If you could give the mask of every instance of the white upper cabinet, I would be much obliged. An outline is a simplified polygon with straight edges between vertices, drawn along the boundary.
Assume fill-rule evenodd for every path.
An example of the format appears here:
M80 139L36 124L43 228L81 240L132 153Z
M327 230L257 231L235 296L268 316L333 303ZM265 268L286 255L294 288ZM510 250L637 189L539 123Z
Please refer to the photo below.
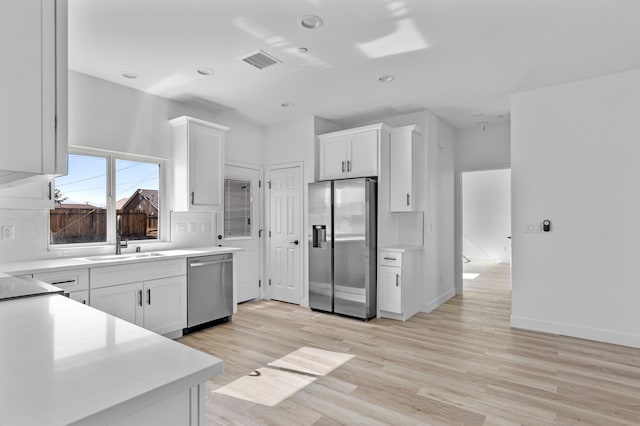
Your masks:
M0 54L3 64L0 68L0 133L2 152L0 159L0 186L22 179L42 175L52 176L66 174L67 167L67 0L1 0L0 5Z
M388 128L380 123L375 125L362 127L325 134L318 136L319 146L318 180L324 180L363 177L378 176L380 141L382 135L388 133Z
M173 127L173 210L182 211L196 210L207 211L222 210L223 202L225 134L229 128L189 117L183 116L169 121Z
M421 147L422 133L417 127L412 125L392 129L390 137L389 162L390 172L389 176L390 192L390 211L397 212L417 211L419 208L418 198L420 182L420 169L419 164L421 157Z

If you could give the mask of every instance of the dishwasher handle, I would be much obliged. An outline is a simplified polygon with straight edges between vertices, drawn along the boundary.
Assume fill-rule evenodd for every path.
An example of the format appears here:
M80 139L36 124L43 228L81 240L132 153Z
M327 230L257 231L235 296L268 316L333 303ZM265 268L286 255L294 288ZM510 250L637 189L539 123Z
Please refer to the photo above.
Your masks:
M230 259L226 259L224 260L218 260L203 262L194 262L189 264L189 267L198 267L224 263L232 262L232 260Z

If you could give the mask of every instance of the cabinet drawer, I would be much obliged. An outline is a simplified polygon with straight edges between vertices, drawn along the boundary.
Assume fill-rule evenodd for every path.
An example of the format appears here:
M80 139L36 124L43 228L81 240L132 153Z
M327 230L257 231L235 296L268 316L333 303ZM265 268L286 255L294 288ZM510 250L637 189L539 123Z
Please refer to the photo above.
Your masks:
M402 266L402 253L393 251L381 251L380 254L379 264L382 266L395 266L399 267Z
M128 283L139 282L182 275L186 275L186 258L157 261L147 261L136 263L122 265L99 267L90 269L91 288L93 289Z
M71 292L83 290L88 290L89 286L89 269L73 269L75 270L53 271L54 272L37 273L33 275L34 278L63 289L68 292Z

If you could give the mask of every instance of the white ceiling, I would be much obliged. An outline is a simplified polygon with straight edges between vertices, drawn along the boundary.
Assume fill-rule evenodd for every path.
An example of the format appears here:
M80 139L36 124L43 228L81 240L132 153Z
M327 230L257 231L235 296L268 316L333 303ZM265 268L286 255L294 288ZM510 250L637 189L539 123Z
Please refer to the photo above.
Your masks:
M365 118L375 119L422 109L430 110L458 128L505 120L496 116L508 115L510 93L640 68L640 1L636 0L69 0L69 65L71 69L157 95L236 111L256 124L271 125L311 114L344 123ZM283 63L260 71L238 59L261 48ZM299 25L300 17L309 13L321 16L326 24L318 30L306 30ZM377 81L378 76L390 73L397 79L384 85ZM195 71L201 66L216 70L213 76L201 76ZM122 71L135 72L139 77L132 81L121 76ZM299 46L309 48L307 55L298 53ZM284 102L294 103L294 108L282 108Z

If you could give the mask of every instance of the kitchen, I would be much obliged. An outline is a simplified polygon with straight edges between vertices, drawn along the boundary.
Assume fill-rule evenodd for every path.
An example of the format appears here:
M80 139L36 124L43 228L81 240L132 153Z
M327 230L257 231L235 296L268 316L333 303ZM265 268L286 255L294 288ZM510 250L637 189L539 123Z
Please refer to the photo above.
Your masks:
M424 109L406 107L407 102L396 98L397 85L380 83L376 80L390 64L384 59L366 62L381 67L371 70L372 83L358 93L391 100L375 111L370 111L366 102L347 107L332 117L330 110L339 108L334 104L317 114L313 109L304 109L305 95L295 99L294 106L284 107L300 88L277 95L268 94L264 102L272 105L275 124L266 126L246 119L232 108L225 107L227 95L219 88L220 97L214 103L189 94L178 101L172 100L172 85L180 82L179 78L154 89L161 97L131 89L120 74L133 66L114 60L110 71L123 83L117 84L100 77L98 71L92 76L72 69L69 74L69 145L132 154L170 161L173 154L173 132L168 120L183 116L193 117L227 127L224 162L253 165L263 169L263 182L267 182L280 164L294 164L302 170L302 188L316 179L318 157L316 135L383 122L392 128L415 125L424 131L424 148L420 154L424 175L420 196L422 215L414 212L407 215L380 211L380 220L384 221L389 245L407 241L411 245L423 245L420 261L423 265L424 285L418 299L418 309L424 312L432 311L456 293L455 260L455 187L456 153L454 149L456 130L441 118ZM14 238L3 240L0 249L3 263L55 257L67 258L111 254L114 246L55 251L49 251L47 215L41 210L32 210L29 206L38 201L26 198L38 183L27 182L19 190L8 188L0 200L0 225L13 226ZM480 120L490 121L489 126L505 127L506 117L496 118L509 112L507 99L496 108L487 108L484 118L466 114L463 122L456 122L455 116L447 118L458 127L473 126ZM300 246L297 298L300 306L308 306L308 257L306 243ZM209 245L216 245L213 218L202 219L202 212L186 212L181 223L197 223L196 230L210 223L209 231L193 232L192 240L207 240ZM270 298L267 282L269 266L268 248L263 246L260 297ZM301 242L309 226L307 193L303 193L300 207L304 224L299 227ZM173 249L169 240L142 246L143 253ZM296 22L292 24L305 40L315 31L329 31L330 19L323 13L327 26L316 30L301 29ZM247 80L262 81L246 63L240 75L250 75ZM193 66L211 66L217 73L201 77L214 79L224 72L214 64L198 63ZM268 222L268 201L264 194L263 230ZM151 87L139 70L138 74L139 89ZM126 19L128 5L111 19ZM188 3L182 13L193 15L195 4ZM165 234L172 233L173 223L164 221ZM4 81L21 81L19 77L2 74ZM80 11L80 4L71 1L70 11ZM296 21L303 14L296 9L292 19ZM434 106L433 110L444 116L447 112ZM259 47L270 50L268 43L262 41ZM283 71L293 58L279 65ZM264 74L267 84L277 69L272 74ZM182 248L189 248L189 241L181 241ZM71 39L70 50L80 41ZM3 140L3 150L8 149L8 142ZM134 243L125 252L135 251ZM17 210L16 205L28 206ZM398 100L389 108L392 99ZM143 1L135 7L144 7ZM248 21L239 20L240 26ZM231 240L223 244L232 246ZM38 185L39 194L44 190Z

